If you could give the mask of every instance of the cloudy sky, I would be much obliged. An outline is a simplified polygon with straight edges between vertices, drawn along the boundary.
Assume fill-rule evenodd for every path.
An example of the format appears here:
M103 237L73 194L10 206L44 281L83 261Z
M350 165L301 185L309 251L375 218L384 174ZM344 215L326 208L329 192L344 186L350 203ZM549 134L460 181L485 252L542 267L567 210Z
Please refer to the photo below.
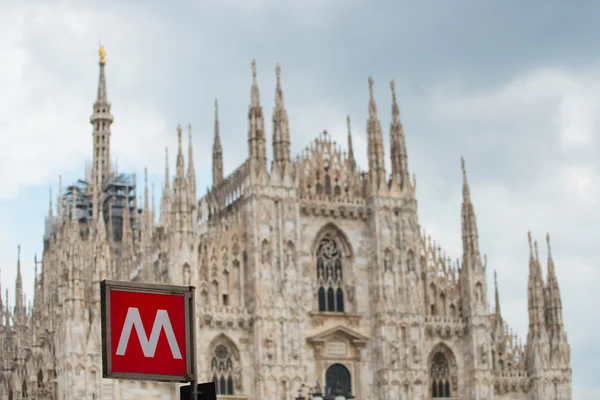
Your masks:
M250 96L251 60L256 57L262 100L268 117L273 105L276 63L280 61L285 98L290 120L293 151L297 153L324 128L345 145L345 115L351 114L358 162L366 167L367 76L375 80L375 94L387 140L391 113L389 81L395 79L409 150L409 167L417 176L421 224L452 257L460 256L460 155L465 155L478 220L482 249L488 256L490 283L493 269L498 271L503 315L523 338L527 329L526 285L528 264L527 230L540 241L541 255L546 258L545 234L549 231L563 297L564 315L573 353L574 399L600 399L597 368L600 351L598 312L599 255L596 244L600 218L600 118L600 58L598 51L600 3L582 0L572 7L561 1L424 1L420 2L331 0L276 1L254 0L212 2L192 1L19 2L8 0L0 4L0 263L3 285L13 293L18 243L22 246L23 271L28 299L32 297L33 257L42 252L43 218L48 211L48 189L57 190L59 174L69 183L81 176L92 149L90 118L97 82L99 41L106 46L108 90L114 116L112 151L121 169L141 174L147 165L158 198L164 167L164 145L174 154L177 124L193 124L196 167L201 194L209 184L214 98L219 99L226 174L246 157L247 108Z

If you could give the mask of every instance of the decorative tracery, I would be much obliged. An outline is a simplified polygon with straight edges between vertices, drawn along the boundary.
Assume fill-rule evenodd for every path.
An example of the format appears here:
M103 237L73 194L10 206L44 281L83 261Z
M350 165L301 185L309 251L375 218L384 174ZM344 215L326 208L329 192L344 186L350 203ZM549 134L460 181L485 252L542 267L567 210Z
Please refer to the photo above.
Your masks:
M224 344L219 344L214 349L211 361L211 371L213 376L213 380L216 384L217 394L224 395L234 395L234 383L233 379L234 373L234 368L233 355L229 348Z
M321 240L317 248L316 256L317 261L318 308L321 312L325 311L332 312L344 312L344 292L342 287L343 281L342 255L339 247L333 238L326 237Z
M432 398L447 398L451 397L450 392L450 370L448 360L444 354L439 352L434 355L431 365L430 376L432 384Z
M360 191L360 176L354 167L355 163L325 131L315 139L299 157L296 162L296 168L300 183L300 196L304 198L316 199L325 198L341 198L357 196Z

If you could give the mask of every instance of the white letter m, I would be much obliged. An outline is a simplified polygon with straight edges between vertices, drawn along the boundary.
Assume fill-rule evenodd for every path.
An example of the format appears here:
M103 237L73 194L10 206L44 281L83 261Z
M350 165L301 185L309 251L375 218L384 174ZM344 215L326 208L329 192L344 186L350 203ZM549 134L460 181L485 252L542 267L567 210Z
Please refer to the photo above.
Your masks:
M167 339L174 359L183 359L169 318L167 310L158 310L155 319L149 339L146 337L146 333L144 328L138 308L129 307L118 345L116 355L124 355L127 349L130 336L134 326L145 357L150 358L154 357L161 331L163 328Z

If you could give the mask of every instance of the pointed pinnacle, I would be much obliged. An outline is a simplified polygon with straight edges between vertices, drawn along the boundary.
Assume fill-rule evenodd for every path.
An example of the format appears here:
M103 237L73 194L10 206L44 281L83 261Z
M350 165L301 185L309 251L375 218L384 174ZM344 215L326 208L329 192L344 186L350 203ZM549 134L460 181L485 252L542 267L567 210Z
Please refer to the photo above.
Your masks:
M548 258L551 259L552 257L551 252L551 248L550 235L551 234L547 233L546 238L548 250Z
M50 188L49 191L49 216L52 217L53 215L53 205L52 192L52 188Z
M463 198L470 198L470 187L468 182L466 169L464 157L461 156L461 167L463 178Z
M252 70L252 74L254 79L256 79L257 75L256 61L257 60L253 59L251 64Z
M377 110L374 98L374 92L373 88L374 84L372 77L368 77L369 89L369 118L376 118Z

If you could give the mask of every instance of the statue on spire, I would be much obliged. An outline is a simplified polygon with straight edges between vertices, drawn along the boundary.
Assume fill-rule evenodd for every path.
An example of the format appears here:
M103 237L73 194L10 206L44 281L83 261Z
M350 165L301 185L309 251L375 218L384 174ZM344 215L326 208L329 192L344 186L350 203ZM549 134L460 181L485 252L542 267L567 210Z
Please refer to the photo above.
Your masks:
M99 61L100 65L105 65L105 60L106 54L104 46L101 45L99 51L100 60Z

